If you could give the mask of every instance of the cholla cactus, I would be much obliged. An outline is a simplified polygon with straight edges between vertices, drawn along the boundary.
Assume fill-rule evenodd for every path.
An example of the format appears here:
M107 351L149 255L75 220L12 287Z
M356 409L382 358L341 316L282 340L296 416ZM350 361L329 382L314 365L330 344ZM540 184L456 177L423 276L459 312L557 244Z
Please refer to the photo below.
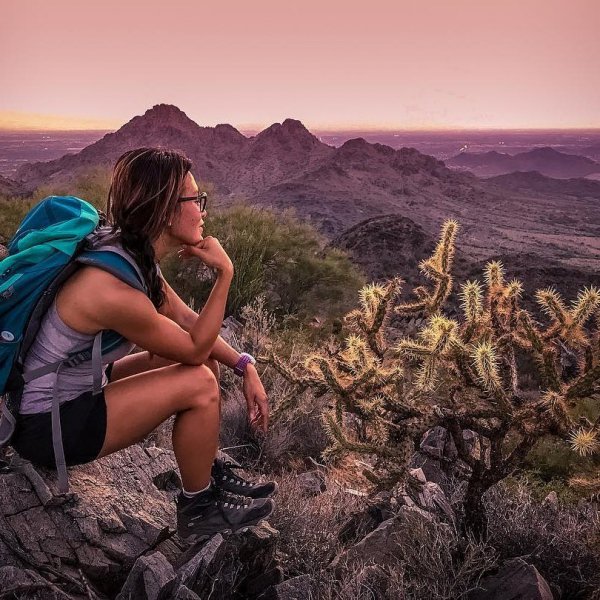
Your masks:
M486 528L482 497L486 490L520 466L540 436L558 435L583 455L595 452L600 448L600 423L581 425L576 417L579 401L592 397L600 391L600 293L594 286L583 290L570 309L554 289L538 291L536 298L551 322L545 329L520 305L522 286L517 280L506 281L503 265L498 260L486 264L483 284L472 280L462 286L460 294L464 318L461 322L443 316L442 309L452 290L451 270L458 224L451 219L444 223L439 241L432 256L420 264L420 269L431 285L415 288L416 301L399 303L402 280L397 278L385 283L366 286L360 293L360 306L345 317L348 334L343 345L331 356L318 349L306 359L301 373L295 373L274 357L267 358L283 376L303 389L310 387L333 402L322 414L331 445L325 453L333 457L350 451L371 456L375 467L364 474L381 487L404 483L410 458L425 432L436 424L445 427L451 434L461 460L470 468L464 504L467 528L480 533ZM416 339L404 337L391 347L385 333L392 314L423 316L426 321ZM541 390L522 390L517 354L531 354L538 369ZM463 440L464 429L478 433L484 450L475 457ZM564 350L576 358L577 373L565 381L561 360ZM595 312L597 322L593 334L585 325Z

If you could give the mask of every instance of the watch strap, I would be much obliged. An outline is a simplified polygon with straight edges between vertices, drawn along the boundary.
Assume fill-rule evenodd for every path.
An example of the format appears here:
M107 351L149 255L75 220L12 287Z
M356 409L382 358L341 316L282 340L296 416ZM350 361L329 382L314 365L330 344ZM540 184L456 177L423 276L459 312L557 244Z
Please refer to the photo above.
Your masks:
M238 361L233 370L235 374L239 376L243 376L245 370L248 364L255 364L256 361L254 357L247 353L242 353Z

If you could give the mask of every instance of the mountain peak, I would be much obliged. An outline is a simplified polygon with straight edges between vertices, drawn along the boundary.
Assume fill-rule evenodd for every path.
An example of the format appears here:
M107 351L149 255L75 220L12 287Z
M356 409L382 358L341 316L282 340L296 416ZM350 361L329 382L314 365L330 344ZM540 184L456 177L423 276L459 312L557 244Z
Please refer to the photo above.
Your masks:
M281 123L274 123L267 128L257 134L254 139L257 141L261 141L273 139L285 144L292 140L298 142L304 146L321 145L319 141L299 120L287 118Z
M178 129L199 128L199 125L192 120L181 110L177 106L163 103L155 105L146 111L143 115L135 117L120 129L131 127L137 128L141 126L148 127L148 126L161 127L172 127Z
M152 108L147 110L144 114L145 117L158 118L188 118L186 114L180 109L177 106L169 104L162 103L160 104L155 104Z
M290 118L286 118L281 125L281 127L290 131L305 131L310 133L300 120Z

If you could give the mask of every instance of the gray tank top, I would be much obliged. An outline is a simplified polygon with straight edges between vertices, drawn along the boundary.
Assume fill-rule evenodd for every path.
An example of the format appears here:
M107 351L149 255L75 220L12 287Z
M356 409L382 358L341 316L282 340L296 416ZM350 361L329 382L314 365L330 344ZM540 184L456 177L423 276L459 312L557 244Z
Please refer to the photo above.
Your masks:
M53 389L56 388L56 393L60 404L74 399L86 391L91 391L93 382L92 361L88 360L74 367L62 366L58 373L50 373L26 383L23 390L20 414L35 414L51 411ZM55 299L44 317L37 335L25 359L24 372L65 358L71 353L91 348L95 335L78 332L67 325L59 316ZM136 345L127 341L102 356L103 372L102 388L108 383L106 368L108 364L129 354Z

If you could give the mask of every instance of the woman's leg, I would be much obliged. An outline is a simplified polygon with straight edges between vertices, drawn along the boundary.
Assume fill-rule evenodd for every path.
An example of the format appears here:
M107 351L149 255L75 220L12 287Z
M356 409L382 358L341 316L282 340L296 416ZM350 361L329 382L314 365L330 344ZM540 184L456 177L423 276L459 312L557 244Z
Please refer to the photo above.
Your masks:
M155 355L151 357L149 351L142 351L125 357L114 362L110 378L110 383L132 375L180 363L178 363ZM210 358L204 363L213 373L219 385L220 381L220 367L217 360ZM222 399L219 386L219 424L221 420L222 409L221 404Z
M104 389L107 411L107 428L105 440L99 457L105 456L140 441L171 415L176 414L173 430L173 447L184 487L187 491L194 491L207 486L210 480L211 467L217 450L219 427L219 387L213 371L207 365L195 366L172 364L111 381Z
M146 351L141 351L127 356L114 362L110 378L110 382L116 381L132 375L159 368L176 364L175 362L155 355L151 357L150 353Z

